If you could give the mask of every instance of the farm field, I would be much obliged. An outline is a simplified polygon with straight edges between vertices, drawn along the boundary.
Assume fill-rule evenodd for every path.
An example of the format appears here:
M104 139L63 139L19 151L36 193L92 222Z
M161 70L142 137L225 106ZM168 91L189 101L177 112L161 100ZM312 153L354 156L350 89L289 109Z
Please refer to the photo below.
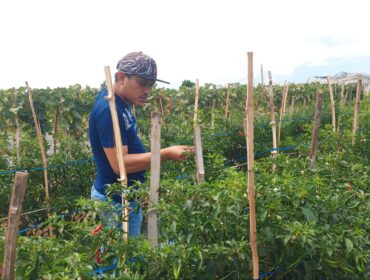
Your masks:
M93 202L90 198L90 191L95 172L95 163L91 153L87 136L89 113L97 93L97 89L76 85L65 88L32 89L33 101L47 153L47 168L44 167L26 88L0 90L0 192L2 200L0 208L0 262L3 262L7 218L15 172L26 169L29 173L16 248L15 279L252 279L252 261L249 234L250 211L247 188L248 177L246 141L243 125L246 101L246 85L234 84L227 86L206 84L200 88L198 120L201 131L205 176L205 182L196 182L196 162L192 159L179 163L162 163L158 205L144 204L145 217L154 208L158 213L159 245L153 247L147 238L146 220L140 238L124 240L122 230L100 227L100 216L110 205ZM279 132L278 146L274 149L268 87L259 85L254 86L254 166L257 233L260 279L370 279L370 95L362 90L357 100L358 84L332 85L333 103L330 98L328 84L318 83L310 84L273 85L276 127ZM161 114L161 147L178 144L194 145L193 121L196 84L185 80L179 90L154 88L149 104L135 109L140 137L146 147L150 151L151 112L156 111ZM315 165L310 160L315 111L316 93L320 88L323 92L323 105L321 113ZM149 199L149 172L148 181L130 190L129 196L145 202ZM49 198L45 198L45 171L47 171ZM335 110L335 126L333 127L332 103ZM117 192L117 185L111 185L111 193ZM357 128L353 127L357 115ZM358 111L354 112L357 103Z

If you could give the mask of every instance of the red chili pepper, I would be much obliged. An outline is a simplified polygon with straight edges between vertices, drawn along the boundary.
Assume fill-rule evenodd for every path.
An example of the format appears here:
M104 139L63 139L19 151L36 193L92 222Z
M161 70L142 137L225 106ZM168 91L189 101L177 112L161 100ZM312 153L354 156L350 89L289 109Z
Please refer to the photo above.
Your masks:
M101 265L103 262L101 258L97 255L95 255L95 259L98 264Z
M96 228L91 231L91 234L94 236L96 236L98 233L103 227L102 223L101 225L100 223Z
M107 251L108 249L109 248L104 248L104 246L98 246L95 252L95 258L96 262L100 265L104 262L103 261L101 257L101 255Z

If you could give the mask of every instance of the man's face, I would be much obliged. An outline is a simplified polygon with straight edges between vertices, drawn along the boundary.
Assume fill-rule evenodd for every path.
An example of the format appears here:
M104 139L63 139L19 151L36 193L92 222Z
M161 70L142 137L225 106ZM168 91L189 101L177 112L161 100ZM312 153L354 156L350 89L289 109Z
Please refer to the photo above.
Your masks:
M152 88L156 81L147 79L137 76L133 76L129 77L125 76L125 77L121 79L116 83L118 87L117 90L117 94L121 97L124 102L135 105L143 105L148 102L147 100L151 92Z

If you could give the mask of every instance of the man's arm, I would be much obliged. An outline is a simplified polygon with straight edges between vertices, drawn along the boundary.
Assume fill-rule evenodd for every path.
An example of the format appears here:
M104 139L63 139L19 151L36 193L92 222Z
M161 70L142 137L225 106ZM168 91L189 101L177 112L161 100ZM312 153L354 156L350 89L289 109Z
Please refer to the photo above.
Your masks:
M123 154L126 172L128 174L148 169L150 168L151 158L151 152L136 154L128 154L128 147L124 145L122 151L123 149ZM194 147L190 146L182 145L173 146L166 148L160 150L161 161L172 160L185 160L188 153L194 154ZM104 148L104 151L113 170L119 176L119 167L116 153L116 149L114 148Z

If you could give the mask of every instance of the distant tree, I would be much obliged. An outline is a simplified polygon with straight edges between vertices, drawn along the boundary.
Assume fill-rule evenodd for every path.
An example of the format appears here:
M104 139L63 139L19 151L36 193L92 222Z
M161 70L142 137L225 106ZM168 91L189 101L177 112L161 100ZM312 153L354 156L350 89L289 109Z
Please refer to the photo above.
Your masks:
M195 83L189 80L184 80L181 85L180 87L182 87L191 88L195 86Z

